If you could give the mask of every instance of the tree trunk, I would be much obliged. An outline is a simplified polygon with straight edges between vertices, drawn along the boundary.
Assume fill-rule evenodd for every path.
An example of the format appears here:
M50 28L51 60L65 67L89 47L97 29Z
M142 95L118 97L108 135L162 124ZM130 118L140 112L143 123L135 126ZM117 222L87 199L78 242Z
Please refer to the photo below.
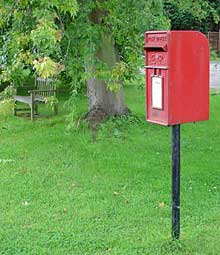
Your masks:
M124 93L123 86L121 83L119 91L115 92L111 92L107 87L106 82L95 77L95 66L89 68L92 70L92 76L90 75L91 78L87 81L88 108L89 115L94 114L100 111L104 113L108 116L112 116L128 114L128 109L125 105L124 100ZM114 67L119 60L116 48L113 40L111 34L102 32L100 38L100 46L95 53L95 57L106 64L110 68Z

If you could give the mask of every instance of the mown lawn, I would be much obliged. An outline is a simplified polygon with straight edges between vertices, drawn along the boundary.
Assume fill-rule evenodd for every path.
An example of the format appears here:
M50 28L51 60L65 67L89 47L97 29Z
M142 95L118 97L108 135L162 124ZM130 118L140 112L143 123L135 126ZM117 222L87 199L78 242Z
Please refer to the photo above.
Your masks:
M105 123L97 135L97 141L93 144L90 132L84 123L77 131L67 131L65 121L65 110L61 101L59 117L42 118L33 123L24 118L11 117L0 122L0 254L9 255L33 254L70 255L102 255L106 254L117 255L191 254L206 255L220 254L220 95L211 96L211 117L209 122L181 125L181 239L178 243L171 241L170 233L171 225L171 128L145 123L145 98L143 90L127 87L126 92L127 102L134 115L128 118L114 119ZM79 103L81 112L86 110L86 98L82 97Z

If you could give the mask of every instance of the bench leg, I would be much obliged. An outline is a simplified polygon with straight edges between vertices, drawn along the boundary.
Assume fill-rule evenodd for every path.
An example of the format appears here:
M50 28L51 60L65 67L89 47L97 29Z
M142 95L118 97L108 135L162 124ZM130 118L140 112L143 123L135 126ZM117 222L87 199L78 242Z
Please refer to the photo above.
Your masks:
M35 104L34 109L36 116L38 113L38 106L39 105Z
M34 121L34 104L32 104L30 105L31 111L31 121Z
M31 110L31 121L34 121L34 114L35 108L34 99L34 95L32 92L30 96L31 96L31 102L30 106Z
M17 116L17 110L16 105L17 107L17 102L15 100L14 107L14 116Z

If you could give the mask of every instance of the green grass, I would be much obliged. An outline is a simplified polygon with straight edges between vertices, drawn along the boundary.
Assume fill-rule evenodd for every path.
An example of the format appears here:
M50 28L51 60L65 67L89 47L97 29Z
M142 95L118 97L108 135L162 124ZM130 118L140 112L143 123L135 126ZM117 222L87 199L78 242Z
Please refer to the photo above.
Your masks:
M24 118L11 117L0 123L0 137L1 141L0 164L0 254L9 255L33 254L70 255L121 255L188 254L207 255L220 254L219 234L220 230L220 95L211 96L211 121L182 125L181 130L181 236L180 242L173 242L170 237L171 179L171 128L154 125L145 122L145 102L144 91L128 87L126 91L126 100L134 115L128 118L113 119L104 123L98 134L96 143L92 142L90 131L83 125L76 131L67 131L65 124L65 110L61 102L59 116L50 118L41 118L34 123ZM81 111L86 110L86 98L82 97L78 104Z

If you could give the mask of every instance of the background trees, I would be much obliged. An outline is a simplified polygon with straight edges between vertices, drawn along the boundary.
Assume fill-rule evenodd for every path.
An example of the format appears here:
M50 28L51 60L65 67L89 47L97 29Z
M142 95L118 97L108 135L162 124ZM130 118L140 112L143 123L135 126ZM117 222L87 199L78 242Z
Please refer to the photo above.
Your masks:
M164 0L164 6L166 13L170 20L171 24L171 29L182 30L198 30L204 32L208 32L211 27L215 26L219 22L220 10L220 0L199 0L195 1L187 0Z

